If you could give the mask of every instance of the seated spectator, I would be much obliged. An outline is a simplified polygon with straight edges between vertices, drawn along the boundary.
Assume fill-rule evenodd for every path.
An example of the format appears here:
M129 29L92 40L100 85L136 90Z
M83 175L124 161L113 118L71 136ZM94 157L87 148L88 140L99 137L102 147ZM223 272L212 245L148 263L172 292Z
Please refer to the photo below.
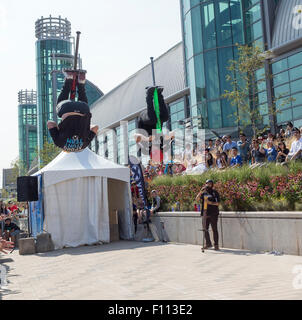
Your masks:
M276 159L277 163L284 163L289 152L289 150L286 146L284 142L279 142L277 151L277 155Z
M157 191L156 190L152 190L151 194L152 198L152 205L150 211L151 214L155 214L159 212L161 203L161 199L160 198L157 194Z
M287 125L285 133L285 138L290 138L293 134L293 124L291 122L287 122Z
M205 160L207 168L211 168L213 165L214 164L214 160L212 154L211 154L209 149L207 148L206 147L205 154Z
M285 130L284 129L280 129L279 135L280 139L285 139Z
M300 132L298 128L294 128L293 130L294 140L291 145L290 151L287 156L286 158L286 162L291 161L297 160L302 158L301 154L302 152L302 140Z
M12 223L10 218L7 218L5 221L4 232L5 230L5 240L11 240L15 245L16 243L16 235L20 233L20 228L14 223Z
M246 135L243 133L240 134L240 139L237 143L238 154L239 154L242 159L243 162L245 163L249 160L250 146L246 138Z
M277 151L274 145L272 140L268 140L267 145L266 154L268 163L269 162L275 162L276 160L277 155Z
M220 169L218 170L222 170L226 168L227 168L228 164L227 166L227 160L226 162L225 158L219 150L218 151L217 149L215 157L216 155L216 157L214 161L214 164L215 168Z
M17 206L11 201L8 202L9 206L8 209L9 209L11 213L15 213L14 212L19 210Z
M237 147L237 143L236 142L231 140L231 136L229 134L226 138L226 142L223 146L223 151L227 153L234 147L238 148Z
M228 165L228 156L226 152L221 152L221 156L224 161L226 164L227 167Z
M214 150L215 154L217 150L221 152L222 152L223 145L221 139L217 138L215 141Z
M208 147L206 148L208 148L210 152L214 150L213 140L211 139L209 139L208 142Z
M230 161L230 167L234 168L236 167L240 167L242 164L242 159L240 155L239 156L238 151L236 147L233 147L232 150L232 157Z
M251 157L252 159L251 163L251 167L255 167L261 165L265 162L266 156L266 151L263 146L264 145L264 141L262 140L260 147L257 139L253 139L252 144Z
M271 142L274 143L275 137L272 133L268 133L267 138L267 142Z

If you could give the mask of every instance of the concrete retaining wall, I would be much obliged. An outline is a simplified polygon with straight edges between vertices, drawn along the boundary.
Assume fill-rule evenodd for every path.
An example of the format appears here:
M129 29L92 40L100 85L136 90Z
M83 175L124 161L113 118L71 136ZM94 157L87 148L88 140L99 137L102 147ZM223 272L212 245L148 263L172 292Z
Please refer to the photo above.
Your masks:
M239 249L245 249L253 251L278 251L287 254L302 255L302 212L221 212L219 220L219 239L220 247ZM169 241L183 243L195 244L202 245L202 233L200 230L202 227L200 214L196 212L165 212L151 218L160 235L162 231L161 223L163 222L165 231Z

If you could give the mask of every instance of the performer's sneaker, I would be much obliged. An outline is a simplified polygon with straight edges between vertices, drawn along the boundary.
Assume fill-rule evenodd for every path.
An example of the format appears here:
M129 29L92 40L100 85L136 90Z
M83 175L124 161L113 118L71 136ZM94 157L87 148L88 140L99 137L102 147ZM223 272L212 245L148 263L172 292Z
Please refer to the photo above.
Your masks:
M206 245L201 249L205 250L213 247L211 246L213 245Z
M68 69L63 69L63 73L66 79L73 79L74 75L76 72L76 71Z
M85 70L78 70L78 83L81 84L85 84L86 80L86 75L87 71Z
M219 251L220 250L218 245L215 245L214 248L214 250Z

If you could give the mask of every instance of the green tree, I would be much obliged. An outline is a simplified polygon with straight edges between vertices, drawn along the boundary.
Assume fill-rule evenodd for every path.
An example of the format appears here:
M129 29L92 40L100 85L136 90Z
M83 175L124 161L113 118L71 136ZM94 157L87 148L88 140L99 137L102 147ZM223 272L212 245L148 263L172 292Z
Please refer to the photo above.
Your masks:
M271 51L264 52L257 46L237 45L238 51L238 59L234 60L230 60L227 69L231 72L226 76L226 80L231 84L232 90L226 90L222 97L226 98L230 101L232 106L236 106L237 110L234 114L236 123L239 125L244 127L251 126L254 136L257 136L259 124L263 124L263 115L266 112L261 112L259 105L258 89L269 75L264 73L262 70L265 65L265 60L269 58ZM275 107L278 100L282 98L289 93L283 93L275 98L268 111L270 115L275 115L280 111ZM282 100L281 106L284 105L295 99L290 98Z
M43 148L39 151L40 163L40 169L47 165L50 162L61 152L61 149L56 146L52 143L51 143L46 140L45 139Z
M11 162L12 174L11 179L12 177L12 181L16 182L17 178L17 177L21 176L25 176L27 174L26 165L23 161L18 158L17 158Z

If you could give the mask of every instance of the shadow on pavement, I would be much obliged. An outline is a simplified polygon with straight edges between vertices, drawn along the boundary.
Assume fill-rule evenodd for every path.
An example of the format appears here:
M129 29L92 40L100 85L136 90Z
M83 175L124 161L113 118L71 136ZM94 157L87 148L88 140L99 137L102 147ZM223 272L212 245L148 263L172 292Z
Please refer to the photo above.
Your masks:
M132 250L149 247L160 246L167 245L167 243L161 242L140 242L134 241L122 240L107 244L95 245L87 245L81 246L74 248L66 248L53 251L44 253L36 253L40 257L57 257L63 255L76 255L89 254L99 252L104 252L126 250Z
M219 248L221 249L219 251L215 251L213 250L215 249L210 249L210 251L214 251L215 253L228 253L238 255L254 255L265 254L262 252L252 251L237 249ZM209 250L204 250L207 251Z

